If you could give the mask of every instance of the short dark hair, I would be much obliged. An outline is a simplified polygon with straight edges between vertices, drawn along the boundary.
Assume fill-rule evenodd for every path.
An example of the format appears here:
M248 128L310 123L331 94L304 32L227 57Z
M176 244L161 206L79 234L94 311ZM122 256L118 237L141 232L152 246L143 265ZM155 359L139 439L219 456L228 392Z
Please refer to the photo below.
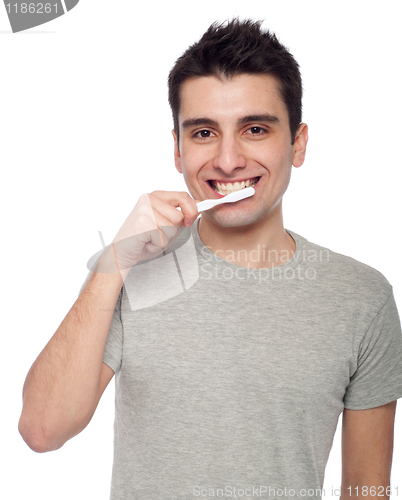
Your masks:
M288 112L291 135L293 145L297 129L302 120L302 82L298 63L288 49L279 42L275 34L261 28L262 21L243 20L235 19L220 24L216 22L211 25L198 42L189 47L177 60L168 77L169 101L172 110L175 134L179 139L179 128L178 117L180 109L181 88L184 81L189 78L208 76L224 77L229 78L241 74L268 74L276 77L280 83L279 88L280 93Z

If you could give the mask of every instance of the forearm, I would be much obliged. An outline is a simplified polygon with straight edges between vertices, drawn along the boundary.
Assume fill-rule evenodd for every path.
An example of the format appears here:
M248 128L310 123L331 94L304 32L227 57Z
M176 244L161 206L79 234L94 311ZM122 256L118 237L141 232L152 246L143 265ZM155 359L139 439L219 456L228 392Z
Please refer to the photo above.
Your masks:
M99 400L99 383L104 351L114 309L123 283L119 273L112 274L94 273L69 312L55 333L29 370L23 389L23 408L19 424L20 431L25 440L44 451L60 448L66 441L80 432L89 422Z
M396 401L392 401L382 406L361 410L350 410L345 408L342 423L342 477L341 500L364 500L372 498L387 500L391 494L390 482L392 463L394 422L396 407Z

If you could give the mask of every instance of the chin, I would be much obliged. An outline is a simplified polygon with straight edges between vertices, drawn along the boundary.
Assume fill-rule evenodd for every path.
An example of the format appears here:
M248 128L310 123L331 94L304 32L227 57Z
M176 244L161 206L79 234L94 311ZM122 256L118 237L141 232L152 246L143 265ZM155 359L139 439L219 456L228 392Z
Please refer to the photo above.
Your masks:
M232 213L224 214L208 214L213 220L217 224L222 227L239 227L249 225L255 223L259 219L259 215L254 213L255 214L249 213L240 213L233 211Z

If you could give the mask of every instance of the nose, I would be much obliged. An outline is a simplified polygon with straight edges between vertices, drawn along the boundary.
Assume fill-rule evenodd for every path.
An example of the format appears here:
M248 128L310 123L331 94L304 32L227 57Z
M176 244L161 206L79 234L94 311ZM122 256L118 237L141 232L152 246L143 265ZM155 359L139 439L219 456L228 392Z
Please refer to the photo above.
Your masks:
M234 136L227 136L226 137L222 137L218 147L217 153L213 163L214 167L221 170L227 174L231 173L237 168L244 168L246 165L246 158L242 150L241 146Z

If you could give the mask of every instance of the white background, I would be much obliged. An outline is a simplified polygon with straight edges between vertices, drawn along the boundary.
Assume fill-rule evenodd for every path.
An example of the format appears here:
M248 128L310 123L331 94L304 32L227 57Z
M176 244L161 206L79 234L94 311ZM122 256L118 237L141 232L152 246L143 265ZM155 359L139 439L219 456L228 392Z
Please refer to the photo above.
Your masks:
M353 257L381 271L393 286L398 306L402 312L402 280L400 264L401 168L401 39L399 1L366 2L274 1L150 2L139 6L129 1L83 0L64 17L26 32L12 35L5 10L0 6L0 37L1 69L0 118L2 195L1 200L2 234L1 259L3 263L1 323L5 346L1 372L2 414L1 440L4 459L1 495L8 500L38 498L45 500L108 500L113 456L114 383L109 385L88 428L55 453L37 454L29 449L18 433L17 426L22 404L22 386L29 368L72 306L87 273L86 262L100 247L99 230L108 244L142 193L156 190L186 190L185 184L173 163L172 121L167 99L166 77L176 58L205 31L213 21L235 17L265 19L264 26L275 32L300 63L305 88L304 121L309 124L310 138L306 163L295 172L284 200L285 226L314 242ZM340 487L340 420L326 472L326 497L331 497L331 489ZM402 494L402 482L395 472L402 469L402 409L397 411L392 485Z

